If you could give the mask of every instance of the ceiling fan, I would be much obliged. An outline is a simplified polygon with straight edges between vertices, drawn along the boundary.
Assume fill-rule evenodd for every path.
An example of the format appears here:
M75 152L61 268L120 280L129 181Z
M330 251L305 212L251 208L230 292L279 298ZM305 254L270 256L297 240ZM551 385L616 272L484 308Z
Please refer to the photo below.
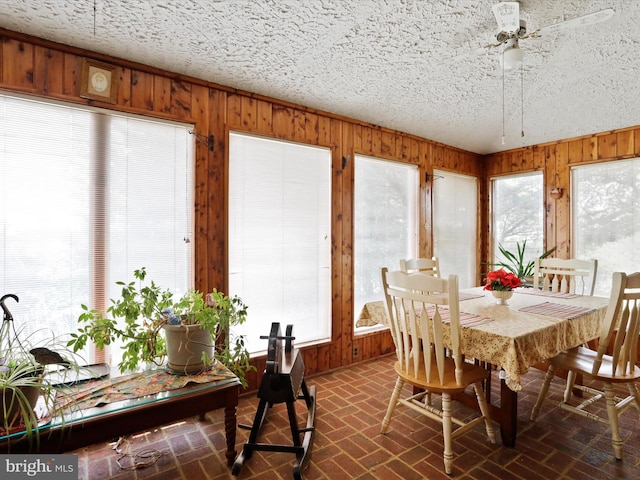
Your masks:
M504 70L512 70L518 68L522 63L524 55L519 46L519 40L530 38L538 38L550 35L563 30L591 25L605 21L612 17L615 12L610 8L576 17L554 24L542 27L528 34L525 21L520 18L520 7L519 2L503 2L492 5L492 9L498 25L499 31L496 36L497 44L491 44L486 47L502 47L502 56L501 60Z
M518 1L502 2L492 5L492 9L498 25L499 30L496 36L497 44L489 44L484 48L501 47L502 95L502 144L505 145L505 72L518 69L523 64L524 54L519 45L520 40L531 38L535 39L551 35L564 30L590 25L606 21L614 15L614 10L610 8L576 17L554 24L539 28L527 34L526 22L520 18L520 6ZM524 87L522 69L520 69L522 87L521 88L521 136L524 137Z

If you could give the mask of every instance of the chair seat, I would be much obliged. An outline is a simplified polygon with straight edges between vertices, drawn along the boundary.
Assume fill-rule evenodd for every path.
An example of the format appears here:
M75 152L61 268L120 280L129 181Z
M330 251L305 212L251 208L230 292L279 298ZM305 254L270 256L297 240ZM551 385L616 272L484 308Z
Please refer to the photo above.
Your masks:
M455 372L455 365L454 360L448 357L445 359L444 372L444 384L440 383L435 357L432 354L432 367L431 382L426 381L426 374L423 362L420 362L417 376L414 375L414 365L412 360L409 364L408 373L401 366L397 361L394 366L396 373L405 381L416 387L435 393L440 393L444 392L453 393L460 393L464 391L468 385L484 380L489 376L490 372L484 368L470 363L463 363L462 368L463 372L460 384L456 383Z
M611 297L601 329L597 352L585 347L576 347L561 353L548 360L549 366L544 381L530 415L532 422L537 418L542 404L548 394L550 385L556 371L560 368L568 371L563 400L558 405L561 409L610 426L613 451L616 459L622 459L623 449L623 439L620 433L619 415L632 405L640 412L640 392L635 384L640 377L640 369L637 365L637 340L640 328L640 271L628 275L623 272L614 272L612 277ZM570 402L574 387L590 396L577 405ZM573 384L577 375L594 380L597 386L600 382L600 387ZM624 398L618 397L613 384L626 385L630 394ZM606 408L606 417L589 407L599 401L604 401ZM611 344L611 356L606 353L615 329L617 340Z
M484 423L489 441L495 443L495 432L492 425L482 380L488 379L489 371L464 361L460 352L461 337L458 277L452 274L446 279L426 274L412 274L401 271L389 272L385 266L381 271L382 283L385 294L387 320L396 350L397 360L394 366L397 377L387 410L382 422L380 433L385 434L390 424L392 415L397 406L402 406L441 424L443 440L443 459L446 474L452 474L454 453L452 443L455 438L468 432L480 423ZM471 386L481 415L473 417L459 415L451 406L457 396ZM450 335L446 345L444 339L444 321L438 309L445 305L449 312L447 326ZM406 395L405 384L409 384L421 391ZM432 403L431 394L439 395L441 401ZM400 426L405 435L413 435L405 427ZM427 381L427 370L431 378ZM456 366L459 374L456 379Z
M622 375L619 368L614 376L613 372L613 357L606 355L602 355L602 363L597 375L592 374L593 365L598 355L596 351L580 346L559 354L547 361L557 368L564 368L587 377L612 383L626 383L640 379L640 368L636 365L628 375Z

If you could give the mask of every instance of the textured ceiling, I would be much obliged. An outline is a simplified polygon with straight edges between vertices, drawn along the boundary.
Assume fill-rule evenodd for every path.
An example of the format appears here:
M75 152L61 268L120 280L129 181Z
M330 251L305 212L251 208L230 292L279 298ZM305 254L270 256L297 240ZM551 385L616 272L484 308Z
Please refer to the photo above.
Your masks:
M497 25L491 9L493 0L43 0L0 1L0 27L118 57L392 128L482 154L640 124L640 3L635 0L521 0L521 18L526 21L528 31L607 8L614 8L615 15L605 22L520 41L525 56L523 74L511 72L506 75L503 88L498 49L481 48L496 41ZM502 144L504 94L505 140Z

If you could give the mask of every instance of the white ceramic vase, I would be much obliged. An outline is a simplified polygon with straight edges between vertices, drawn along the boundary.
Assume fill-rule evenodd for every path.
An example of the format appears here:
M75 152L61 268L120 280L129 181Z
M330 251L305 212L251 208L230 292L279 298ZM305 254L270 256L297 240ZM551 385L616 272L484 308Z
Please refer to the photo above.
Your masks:
M496 300L496 304L501 305L508 305L507 300L511 298L513 294L513 291L504 291L492 290L492 294Z

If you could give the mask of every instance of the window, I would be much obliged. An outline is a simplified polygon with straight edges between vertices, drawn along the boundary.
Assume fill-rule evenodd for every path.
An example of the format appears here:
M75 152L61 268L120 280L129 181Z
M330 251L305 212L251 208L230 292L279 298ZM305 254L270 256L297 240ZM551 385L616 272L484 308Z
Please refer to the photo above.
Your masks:
M543 174L536 172L527 174L511 175L494 178L492 182L492 242L493 262L501 261L498 246L501 245L510 252L517 252L516 243L526 241L525 261L528 262L541 255L544 251L544 225ZM550 245L546 247L551 249L555 245Z
M434 170L433 195L433 231L434 253L438 258L443 278L451 274L458 275L459 284L460 288L476 287L477 239L477 198L478 194L476 178L469 176Z
M399 259L417 257L418 231L418 195L419 187L418 168L414 165L382 160L357 154L355 158L354 201L354 314L356 323L365 303L383 300L380 269L385 266L392 270L399 270Z
M637 200L640 195L640 158L581 166L572 168L573 230L572 234L573 254L575 258L598 259L598 269L594 294L602 296L610 296L612 274L616 271L628 273L640 271L640 261L634 253L640 241L640 205Z
M43 325L60 337L76 330L81 303L97 308L118 295L116 280L131 281L133 270L144 266L156 282L177 291L185 291L192 283L192 245L183 240L192 233L192 198L193 140L184 126L15 97L0 96L0 172L3 178L0 193L0 257L3 261L0 276L0 292L17 294L21 302L10 306L17 326L37 338ZM119 362L119 348L112 348L112 366ZM96 361L90 353L84 352L86 362Z
M229 142L229 218L228 238L229 250L229 295L239 295L249 307L247 321L236 333L246 335L248 349L252 353L266 350L268 344L260 336L269 334L272 322L279 322L284 334L285 327L292 323L297 344L329 340L331 335L331 153L328 148L304 145L231 132Z

